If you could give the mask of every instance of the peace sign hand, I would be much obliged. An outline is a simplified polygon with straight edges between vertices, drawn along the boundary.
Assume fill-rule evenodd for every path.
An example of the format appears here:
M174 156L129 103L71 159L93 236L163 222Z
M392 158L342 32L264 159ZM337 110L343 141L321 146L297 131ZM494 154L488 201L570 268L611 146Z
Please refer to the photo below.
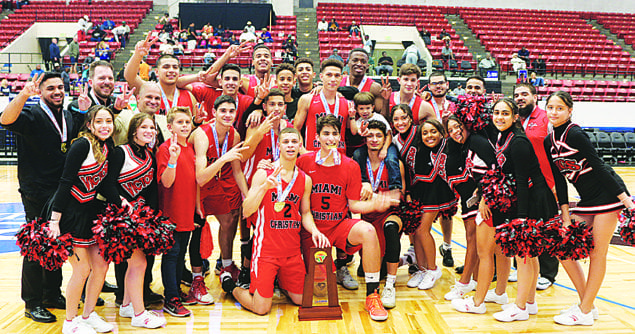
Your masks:
M265 76L264 80L255 88L256 93L256 97L261 100L264 100L267 96L269 94L271 85L272 77L267 73Z
M88 96L88 85L84 84L80 90L80 94L78 98L78 106L81 113L85 113L92 105L92 102Z
M430 101L432 97L431 93L428 91L427 90L428 86L427 84L422 88L421 89L417 88L416 93L416 94L424 100L426 101ZM419 87L419 82L417 84Z
M150 50L151 47L158 41L158 37L151 37L151 34L147 34L146 40L140 41L135 45L135 53L140 54L138 55L144 56L148 54Z
M178 146L178 139L176 133L173 133L172 138L172 140L168 149L170 157L169 159L169 163L172 164L176 164L181 151L181 148L179 144Z
M359 135L363 137L369 136L369 132L367 126L368 128L368 121L364 120L362 120L362 123L359 128Z
M206 120L207 120L208 113L207 113L203 104L202 103L198 103L196 107L195 106L194 121L195 123L200 124Z
M26 84L20 93L21 94L26 95L27 98L35 95L39 95L40 93L39 85L40 85L44 76L44 73L40 73L42 74L37 74L33 77L31 81L27 82Z
M133 87L129 92L127 88L126 87L123 93L124 94L119 95L115 101L114 106L114 108L118 110L122 110L128 106L128 103L130 99L133 95L136 88L137 87Z
M282 169L282 166L277 166L274 171L273 173L268 176L264 185L268 191L268 189L271 189L276 188L278 184L277 177L280 173Z
M239 45L232 45L227 49L225 53L229 59L237 57L240 53L245 52L249 50L251 46L249 42L244 42Z
M382 90L381 88L380 94L384 100L389 100L392 93L392 90L390 82L388 76L384 76L386 77L382 77Z

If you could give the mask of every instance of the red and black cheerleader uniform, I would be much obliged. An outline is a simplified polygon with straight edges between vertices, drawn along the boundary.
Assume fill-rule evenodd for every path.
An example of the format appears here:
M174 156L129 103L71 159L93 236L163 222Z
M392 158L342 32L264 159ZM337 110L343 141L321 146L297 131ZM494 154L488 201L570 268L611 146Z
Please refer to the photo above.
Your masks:
M447 139L443 138L436 147L430 148L422 143L419 143L416 154L414 168L414 177L411 188L411 193L412 199L418 201L423 211L443 211L449 209L457 204L457 200L455 195L448 185L440 175L444 170L444 166L447 160L447 156L444 151L447 144Z

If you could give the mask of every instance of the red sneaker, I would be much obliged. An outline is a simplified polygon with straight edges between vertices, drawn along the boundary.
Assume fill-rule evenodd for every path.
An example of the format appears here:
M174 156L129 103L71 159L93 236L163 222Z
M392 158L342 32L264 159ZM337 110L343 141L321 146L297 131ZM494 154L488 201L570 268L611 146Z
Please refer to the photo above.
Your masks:
M178 317L186 317L191 315L191 311L184 307L178 297L175 297L168 301L165 301L164 304L163 310L167 313L173 316Z
M371 319L377 321L382 321L386 320L388 316L388 312L386 310L383 306L380 295L376 291L366 297L366 308L369 313Z
M222 268L219 276L223 274L223 272L227 272L231 273L232 280L235 282L238 280L238 277L240 273L240 269L232 262L232 263L230 266Z
M180 300L180 302L184 305L193 305L197 304L197 300L190 294L185 294L181 289L179 292Z
M194 277L189 294L191 297L195 299L198 304L205 305L209 305L214 303L213 297L209 294L202 276Z

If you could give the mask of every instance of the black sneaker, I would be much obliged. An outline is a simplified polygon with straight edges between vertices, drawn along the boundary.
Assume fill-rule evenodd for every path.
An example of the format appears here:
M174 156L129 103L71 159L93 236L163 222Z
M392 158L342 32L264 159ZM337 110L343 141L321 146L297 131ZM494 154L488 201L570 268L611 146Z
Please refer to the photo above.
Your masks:
M244 289L249 289L250 283L250 268L244 267L244 265L241 269L239 276L238 275L237 286L238 286Z
M419 272L418 266L415 264L411 264L410 266L409 264L408 271L410 275L411 275L417 272L418 270Z
M439 247L440 254L443 256L443 266L448 267L453 267L454 265L454 261L452 255L451 249L444 249L442 244Z
M221 271L223 267L222 265L222 261L219 256L219 258L216 261L215 269L214 271L216 275L220 275Z
M202 259L202 264L203 262L202 268L203 276L205 277L209 275L210 273L210 263L208 259Z
M184 269L182 273L181 284L188 286L188 287L191 286L193 278L192 273L192 272L186 269Z
M175 297L170 300L165 302L163 308L164 311L169 314L176 317L187 317L191 315L191 311L184 307L178 297Z
M462 266L459 266L455 268L455 272L460 275L463 274L464 268L463 264Z
M163 302L164 300L162 295L151 291L145 294L144 295L144 304L147 305L157 304Z

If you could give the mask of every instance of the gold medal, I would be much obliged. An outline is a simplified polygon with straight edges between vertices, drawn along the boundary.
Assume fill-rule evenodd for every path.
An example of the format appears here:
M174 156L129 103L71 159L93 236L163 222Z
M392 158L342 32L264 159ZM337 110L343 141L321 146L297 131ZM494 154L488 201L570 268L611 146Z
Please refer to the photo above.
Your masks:
M284 209L285 205L285 202L275 202L274 207L275 212L280 212Z
M66 153L67 151L67 146L66 142L62 142L64 143L61 143L61 151L62 153Z

